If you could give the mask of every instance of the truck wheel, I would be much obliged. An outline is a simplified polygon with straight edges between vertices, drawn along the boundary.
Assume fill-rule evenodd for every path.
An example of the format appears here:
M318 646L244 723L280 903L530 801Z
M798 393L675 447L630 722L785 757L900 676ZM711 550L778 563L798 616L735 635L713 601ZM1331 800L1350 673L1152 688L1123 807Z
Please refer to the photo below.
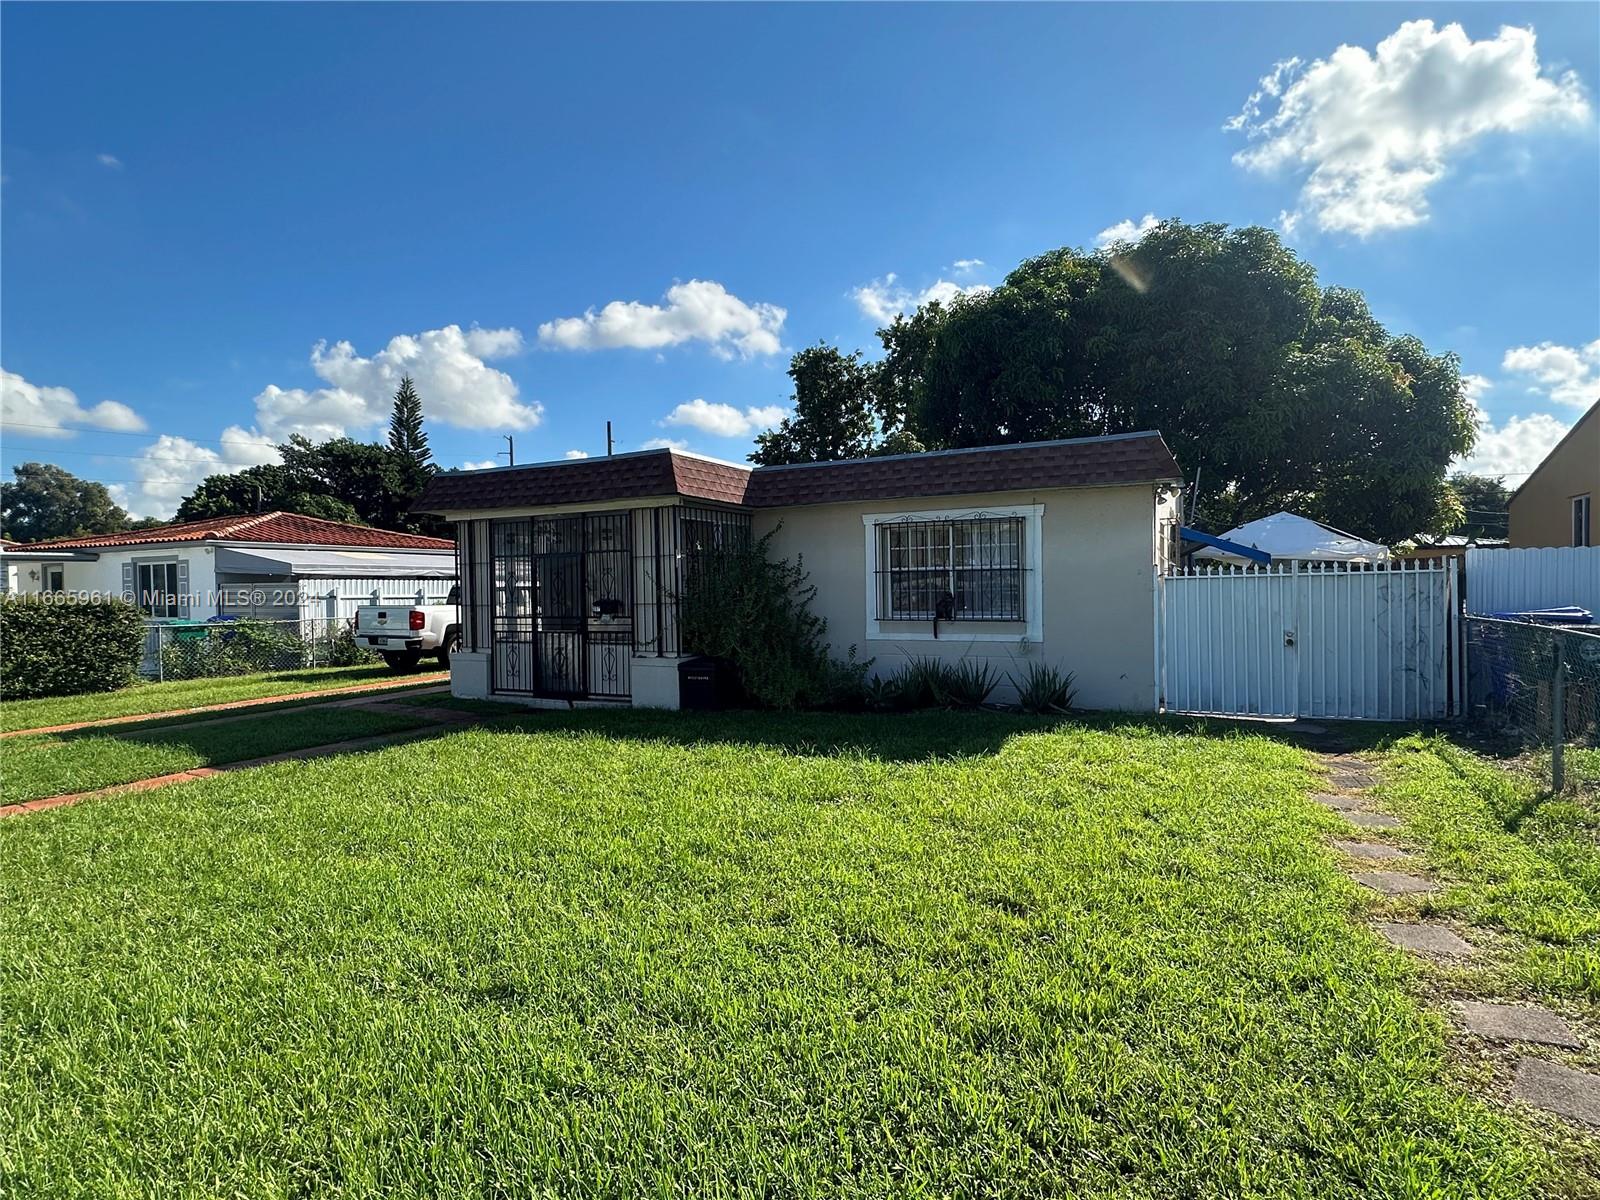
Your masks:
M387 665L396 672L405 673L412 672L417 669L421 656L419 651L410 650L406 651L383 651L383 657Z
M459 648L460 638L458 633L452 632L447 635L437 654L437 658L440 668L444 670L450 670L451 657Z

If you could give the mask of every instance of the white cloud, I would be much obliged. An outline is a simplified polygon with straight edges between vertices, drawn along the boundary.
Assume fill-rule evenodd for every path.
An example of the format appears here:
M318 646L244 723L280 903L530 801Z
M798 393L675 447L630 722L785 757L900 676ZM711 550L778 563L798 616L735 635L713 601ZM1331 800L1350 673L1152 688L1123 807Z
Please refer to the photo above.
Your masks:
M513 355L523 350L523 337L517 329L466 329L454 324L438 329L395 336L371 358L360 356L349 341L316 343L309 359L315 374L330 386L311 389L266 386L254 399L257 424L270 439L282 441L295 433L315 441L372 431L388 420L394 394L403 376L411 376L422 398L427 420L470 429L530 429L542 421L543 405L520 401L517 383L507 374L484 361Z
M718 437L736 437L747 436L778 424L788 415L788 410L780 405L748 407L743 410L724 403L710 403L699 397L688 402L680 404L662 420L664 425L686 425Z
M1479 374L1468 374L1461 377L1462 391L1469 403L1475 406L1493 386L1493 382L1487 377Z
M517 384L506 373L488 365L486 359L506 357L523 349L522 333L513 328L487 330L474 327L466 331L454 324L416 334L399 334L371 358L359 356L350 342L316 343L310 361L316 374L331 386L311 392L270 387L256 399L261 421L275 434L306 425L318 432L307 436L338 436L325 431L337 425L346 430L376 427L388 418L393 395L403 376L410 375L421 395L427 419L468 429L530 429L542 422L542 405L520 401Z
M16 436L42 438L71 438L80 431L70 426L87 426L95 429L125 432L136 432L146 429L146 423L127 405L114 401L102 401L89 408L84 408L73 391L67 388L35 385L18 374L0 369L0 428L16 426Z
M1542 392L1558 403L1583 408L1600 401L1600 338L1584 346L1575 348L1546 341L1534 346L1515 347L1507 351L1502 362L1502 370L1532 377L1535 383L1532 389Z
M218 451L180 436L164 434L144 450L143 457L134 462L133 471L139 481L135 485L117 484L109 488L114 499L136 517L170 518L182 500L208 475L236 471L245 467L279 461L278 452L259 431L230 426L222 434Z
M667 448L677 450L686 450L688 445L687 440L666 438L654 438L643 443L641 449L652 449Z
M1238 165L1265 174L1288 172L1305 175L1297 207L1280 217L1287 232L1308 216L1321 230L1353 233L1361 237L1421 223L1428 218L1428 192L1473 145L1488 135L1522 133L1540 126L1585 122L1591 109L1581 83L1572 71L1556 77L1541 73L1533 30L1503 26L1493 38L1473 42L1458 23L1437 29L1430 20L1404 22L1372 52L1343 44L1328 57L1305 64L1295 58L1277 64L1224 128L1245 133L1254 144L1233 156Z
M1136 242L1161 222L1153 213L1147 213L1137 222L1128 217L1096 234L1095 243L1098 248L1120 242Z
M986 265L984 260L976 258L966 258L955 260L951 265L951 271L962 274L968 274Z
M852 290L851 295L864 315L876 322L888 324L898 315L912 311L934 301L946 304L957 296L982 294L992 290L989 286L981 284L963 285L942 278L918 292L913 292L901 284L896 273L891 273Z
M1498 427L1480 414L1478 421L1479 434L1471 455L1459 465L1459 469L1477 474L1510 476L1510 486L1515 486L1535 468L1566 433L1570 426L1547 414L1533 414L1523 417L1511 417Z
M107 153L101 153L96 156L99 163L109 169L118 170L122 169L123 165L120 159L114 155Z
M484 460L472 460L466 461L461 464L464 470L477 470L493 468L499 466L498 460L492 458Z
M778 354L781 350L781 330L787 315L786 309L769 303L746 303L717 282L693 279L669 287L661 304L646 304L635 301L612 301L597 312L591 308L581 316L562 318L541 324L538 333L540 344L557 349L586 350L625 348L656 349L697 341L706 343L717 356L725 358Z
M563 457L568 460L580 460L590 457L589 453L585 451L576 449L570 449L565 452Z

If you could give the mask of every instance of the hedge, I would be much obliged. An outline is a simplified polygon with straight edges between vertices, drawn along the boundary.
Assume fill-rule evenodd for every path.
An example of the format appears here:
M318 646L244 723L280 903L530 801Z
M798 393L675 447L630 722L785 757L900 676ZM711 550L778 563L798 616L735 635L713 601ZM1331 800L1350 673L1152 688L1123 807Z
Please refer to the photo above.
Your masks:
M0 600L0 698L13 699L112 691L132 683L143 654L145 638L144 618L136 607L120 599L91 600L54 596L8 596Z

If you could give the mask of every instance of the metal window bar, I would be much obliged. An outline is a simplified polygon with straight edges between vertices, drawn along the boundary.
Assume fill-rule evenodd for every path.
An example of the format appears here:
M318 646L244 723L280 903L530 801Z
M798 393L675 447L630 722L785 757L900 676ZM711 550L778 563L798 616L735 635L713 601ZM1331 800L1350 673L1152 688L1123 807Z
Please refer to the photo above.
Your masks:
M874 530L878 541L876 593L879 620L899 621L966 620L985 621L1018 621L1024 619L1023 517L976 517L931 521L911 519L878 523Z
M683 651L678 621L678 597L693 583L698 569L713 555L749 545L752 534L751 515L745 511L688 505L639 510L642 534L640 588L634 647L638 652L672 657Z

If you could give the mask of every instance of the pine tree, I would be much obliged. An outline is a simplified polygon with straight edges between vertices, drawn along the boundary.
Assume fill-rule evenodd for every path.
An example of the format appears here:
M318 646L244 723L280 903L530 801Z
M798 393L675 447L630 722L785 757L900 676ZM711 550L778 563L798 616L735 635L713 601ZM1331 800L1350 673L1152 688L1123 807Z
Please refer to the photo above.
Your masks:
M410 377L404 376L395 394L389 430L389 445L392 450L406 456L420 469L431 470L431 452L423 425L422 402Z

